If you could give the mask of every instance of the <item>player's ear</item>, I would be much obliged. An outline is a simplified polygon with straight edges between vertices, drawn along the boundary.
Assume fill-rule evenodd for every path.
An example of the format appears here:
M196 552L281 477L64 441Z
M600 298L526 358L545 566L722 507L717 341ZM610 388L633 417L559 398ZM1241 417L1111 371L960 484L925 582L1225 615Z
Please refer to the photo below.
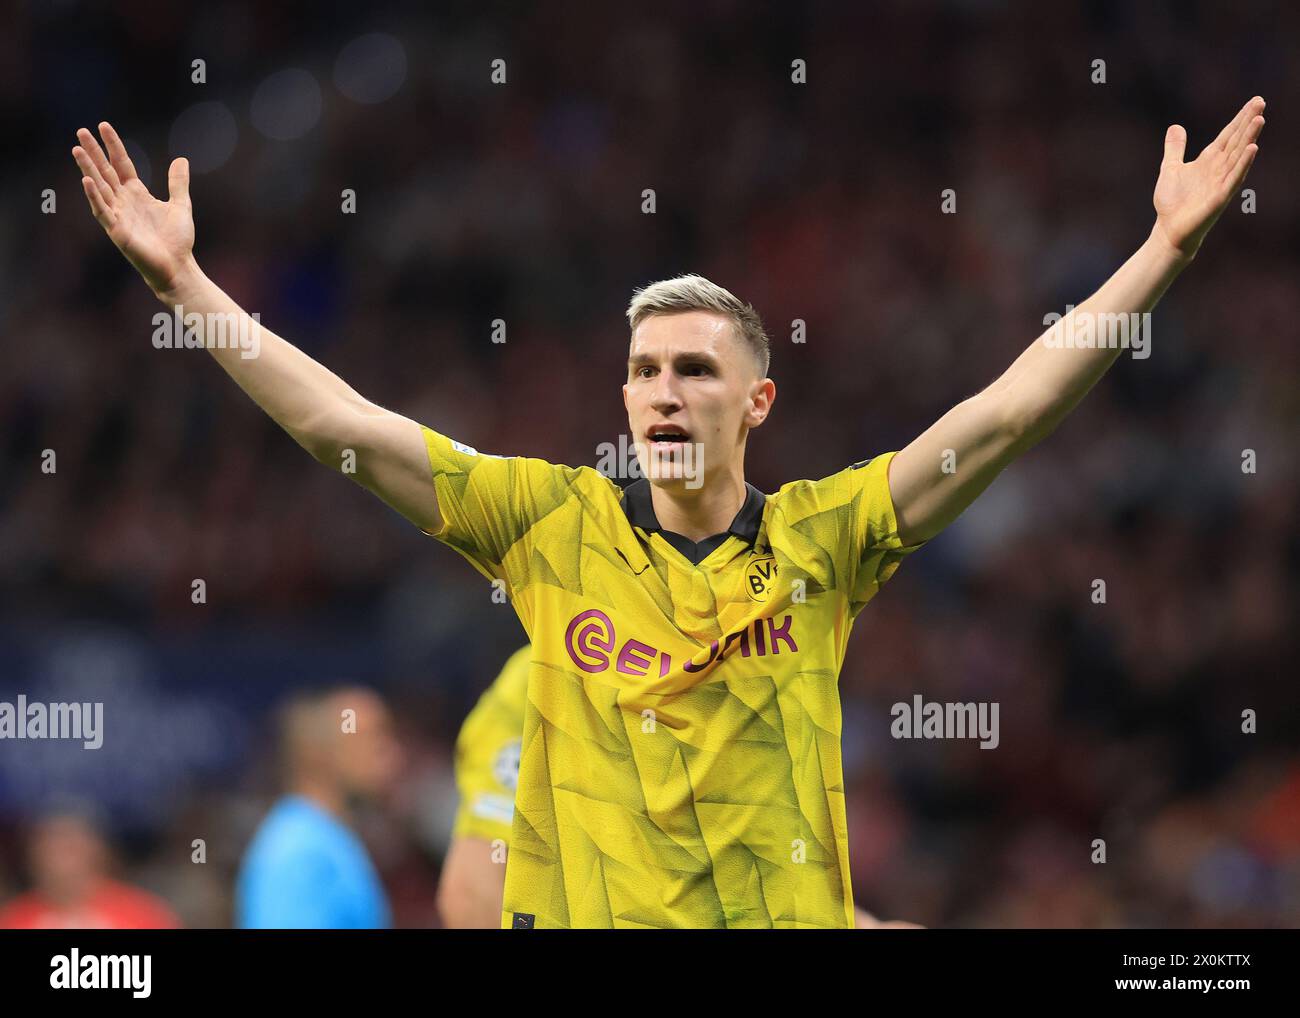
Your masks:
M747 414L747 422L750 427L756 427L762 424L770 413L776 394L775 383L769 378L764 378L755 383L755 388L751 393L750 404Z

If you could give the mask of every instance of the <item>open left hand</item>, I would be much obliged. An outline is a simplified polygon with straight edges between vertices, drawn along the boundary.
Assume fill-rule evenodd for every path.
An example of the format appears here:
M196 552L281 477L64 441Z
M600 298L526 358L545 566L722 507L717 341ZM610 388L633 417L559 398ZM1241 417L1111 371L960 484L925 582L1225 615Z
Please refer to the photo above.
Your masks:
M1184 257L1193 258L1204 238L1244 179L1258 151L1257 139L1265 123L1262 112L1266 104L1262 97L1256 96L1247 102L1236 116L1192 162L1183 162L1187 137L1185 129L1177 124L1170 126L1166 134L1164 155L1153 198L1157 219L1157 229Z

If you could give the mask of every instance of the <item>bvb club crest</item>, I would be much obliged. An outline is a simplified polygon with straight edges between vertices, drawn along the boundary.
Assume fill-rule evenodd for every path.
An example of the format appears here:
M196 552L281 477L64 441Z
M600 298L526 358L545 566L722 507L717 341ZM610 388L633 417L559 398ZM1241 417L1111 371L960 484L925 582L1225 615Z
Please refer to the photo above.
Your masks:
M778 568L774 556L753 561L747 567L745 579L745 588L750 599L758 603L765 603L776 585Z

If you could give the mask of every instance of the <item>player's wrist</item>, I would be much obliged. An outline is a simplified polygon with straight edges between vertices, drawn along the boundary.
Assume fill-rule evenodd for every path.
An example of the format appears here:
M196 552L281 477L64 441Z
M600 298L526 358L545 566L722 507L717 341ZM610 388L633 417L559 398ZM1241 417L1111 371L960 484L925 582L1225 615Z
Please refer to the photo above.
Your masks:
M168 306L174 306L178 303L184 303L187 294L192 293L205 278L191 251L182 260L177 269L170 274L169 278L159 284L150 284L156 298Z
M1174 242L1157 218L1147 242L1160 258L1168 261L1173 268L1180 269L1191 263L1199 250L1199 239L1194 243L1187 241L1180 245Z

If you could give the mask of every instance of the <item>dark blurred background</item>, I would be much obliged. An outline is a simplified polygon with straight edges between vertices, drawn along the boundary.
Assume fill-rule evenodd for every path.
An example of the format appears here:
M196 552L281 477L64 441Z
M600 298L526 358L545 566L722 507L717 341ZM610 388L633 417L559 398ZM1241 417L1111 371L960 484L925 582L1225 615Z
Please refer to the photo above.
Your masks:
M750 440L749 479L766 491L905 444L952 405L991 382L1043 328L1043 316L1085 299L1146 238L1165 127L1186 125L1191 158L1254 93L1270 100L1248 215L1235 200L1154 316L1152 357L1122 360L1056 434L1010 469L958 523L910 561L858 620L841 681L854 892L866 908L931 925L1294 926L1300 924L1300 698L1297 664L1297 323L1300 319L1296 99L1300 10L1288 3L761 5L705 0L656 6L368 3L138 3L9 4L0 27L0 328L0 700L102 700L105 745L0 741L0 902L29 886L24 844L38 814L65 800L96 811L125 880L157 892L189 927L229 924L234 865L275 789L269 712L293 690L346 680L374 684L394 703L410 758L397 799L364 822L400 926L437 925L432 895L455 804L450 751L462 717L524 635L514 613L464 561L301 452L200 352L153 349L154 299L91 219L70 152L76 128L112 120L156 195L176 154L191 158L198 261L240 304L375 400L482 450L590 465L624 431L625 307L635 285L696 270L757 305L773 338L774 418ZM1002 744L891 740L889 706L918 692L932 700L997 700ZM956 190L957 214L940 214L942 189ZM356 215L340 213L342 189L356 189ZM791 83L793 59L807 60L807 84ZM207 604L191 603L193 579L207 581ZM190 862L194 838L206 840L207 864ZM1093 579L1106 579L1107 604L1091 602ZM1106 839L1107 863L1091 863L1094 838ZM57 214L40 213L44 189L56 191ZM792 320L807 321L807 342L791 343ZM644 188L656 190L657 213L641 213ZM490 83L495 58L506 60L506 84ZM191 83L192 60L206 61L206 84Z

